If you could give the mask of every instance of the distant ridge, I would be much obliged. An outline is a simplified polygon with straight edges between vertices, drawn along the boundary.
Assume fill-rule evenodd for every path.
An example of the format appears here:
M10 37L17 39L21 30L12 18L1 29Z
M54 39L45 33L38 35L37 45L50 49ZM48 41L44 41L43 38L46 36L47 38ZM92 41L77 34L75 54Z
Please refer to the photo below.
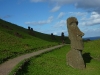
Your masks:
M92 37L82 38L85 40L90 39L91 40L95 40L100 39L100 36L95 36L97 37Z

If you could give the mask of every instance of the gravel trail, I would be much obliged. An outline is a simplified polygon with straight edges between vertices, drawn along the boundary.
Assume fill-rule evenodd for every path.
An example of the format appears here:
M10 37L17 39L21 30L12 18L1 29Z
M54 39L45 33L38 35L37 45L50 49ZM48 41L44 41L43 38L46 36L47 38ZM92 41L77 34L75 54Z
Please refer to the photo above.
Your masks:
M16 57L17 58L10 59L7 61L1 64L0 65L0 75L8 75L17 64L23 60L29 58L33 56L39 55L43 53L47 52L60 47L65 46L63 45L58 45L50 48L48 48L34 52L23 55Z

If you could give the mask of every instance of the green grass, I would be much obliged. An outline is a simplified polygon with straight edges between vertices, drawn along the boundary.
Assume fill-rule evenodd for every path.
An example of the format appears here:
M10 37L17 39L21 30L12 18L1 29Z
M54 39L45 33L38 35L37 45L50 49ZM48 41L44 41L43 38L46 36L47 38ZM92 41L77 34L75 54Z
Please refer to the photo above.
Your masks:
M93 40L95 41L85 42L84 47L84 52L90 53L91 56L95 58L100 58L100 40Z
M14 67L14 68L9 74L9 75L13 75L17 73L21 68L26 61L29 61L25 59L23 60L18 64Z
M33 31L35 35L34 36L30 35L28 29L26 29L22 27L15 24L9 23L11 22L7 22L5 21L0 19L0 64L9 59L20 55L23 54L35 51L46 48L56 45L60 44L61 42L60 38L62 37L58 36L55 36L56 39L54 40L52 40L50 35L42 33L36 31ZM22 37L21 38L15 35L15 33L19 33ZM68 44L69 42L69 40L66 36L65 38L67 41ZM32 29L34 30L34 28Z
M38 38L35 37L31 38L21 39L23 38L16 37L12 35L10 35L10 34L3 31L0 31L0 37L1 35L0 40L0 63L4 62L5 60L12 57L17 56L21 54L22 54L34 51L45 48L50 47L52 45L53 46L58 44L58 42L52 42L48 41Z
M68 45L63 47L59 49L57 49L46 54L43 54L37 57L32 57L29 62L29 63L24 66L23 69L18 72L17 75L100 75L100 61L93 58L97 58L99 58L100 60L100 45L99 47L100 43L100 40L95 40L97 41L93 41L86 43L85 42L83 54L86 53L90 53L91 57L92 55L93 59L89 59L86 55L85 57L86 69L82 70L75 69L71 67L66 64L67 63L66 60L66 55L69 50L70 50L70 46Z

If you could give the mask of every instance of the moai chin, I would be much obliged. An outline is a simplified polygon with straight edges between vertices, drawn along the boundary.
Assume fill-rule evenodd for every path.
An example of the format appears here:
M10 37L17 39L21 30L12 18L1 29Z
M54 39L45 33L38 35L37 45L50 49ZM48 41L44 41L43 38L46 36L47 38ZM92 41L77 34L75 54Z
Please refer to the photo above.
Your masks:
M69 36L69 38L71 42L71 50L68 52L67 57L67 64L74 68L80 69L84 69L85 67L84 61L82 55L83 45L82 36L84 36L84 33L80 31L80 29L78 27L78 22L76 18L74 17L69 17L67 20L67 25Z

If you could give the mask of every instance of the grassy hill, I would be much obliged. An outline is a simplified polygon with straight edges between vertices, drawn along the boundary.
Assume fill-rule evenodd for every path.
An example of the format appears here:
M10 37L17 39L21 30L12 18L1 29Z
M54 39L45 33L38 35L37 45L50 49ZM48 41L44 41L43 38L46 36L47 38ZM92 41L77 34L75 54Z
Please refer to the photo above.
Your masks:
M19 55L30 52L45 48L60 44L61 42L60 36L53 36L53 37L52 39L51 35L46 34L35 31L31 28L30 29L28 28L26 29L17 25L11 23L3 20L1 18L0 20L0 63L4 62L5 61L10 58L12 58ZM66 43L69 43L69 40L66 36L65 39Z
M86 65L86 69L82 70L75 69L67 65L66 59L66 55L67 53L70 49L70 45L67 45L59 49L57 49L53 51L46 54L43 54L39 56L30 58L28 62L20 69L19 70L16 75L100 75L100 45L99 47L100 43L100 40L94 40L96 41L85 42L84 45L83 55L84 61Z

